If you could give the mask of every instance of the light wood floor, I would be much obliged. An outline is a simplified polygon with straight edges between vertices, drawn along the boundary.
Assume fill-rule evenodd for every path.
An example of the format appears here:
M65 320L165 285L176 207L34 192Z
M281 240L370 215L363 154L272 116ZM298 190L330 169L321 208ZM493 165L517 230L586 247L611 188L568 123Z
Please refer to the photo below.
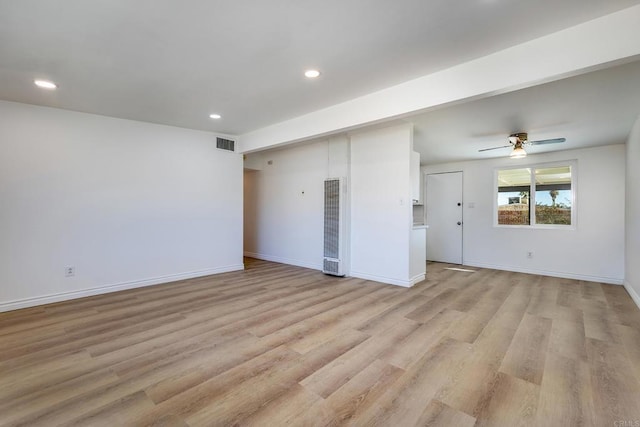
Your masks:
M51 426L59 425L156 426L244 425L275 426L380 425L399 427L418 425L467 426L543 425L548 426L620 426L615 421L640 422L640 312L622 287L483 269L472 273L447 270L444 264L428 264L428 280L408 289L355 279L336 279L311 270L247 259L247 270L0 314L0 425Z

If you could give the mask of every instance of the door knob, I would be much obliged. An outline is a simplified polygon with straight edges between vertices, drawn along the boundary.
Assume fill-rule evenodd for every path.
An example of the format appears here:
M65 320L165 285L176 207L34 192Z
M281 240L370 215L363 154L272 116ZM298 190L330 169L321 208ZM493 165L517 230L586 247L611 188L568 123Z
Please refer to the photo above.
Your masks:
M457 206L461 206L461 203L459 202L458 201Z
M461 225L463 223L459 221L458 220L457 225Z

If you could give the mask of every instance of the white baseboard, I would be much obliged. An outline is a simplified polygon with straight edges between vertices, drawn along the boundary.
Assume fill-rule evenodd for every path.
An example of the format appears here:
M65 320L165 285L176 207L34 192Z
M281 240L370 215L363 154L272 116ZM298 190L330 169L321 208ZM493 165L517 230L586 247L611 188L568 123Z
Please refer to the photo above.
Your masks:
M425 280L426 276L425 272L421 274L417 275L411 279L411 286L415 285L415 284Z
M312 269L319 270L321 271L323 267L322 263L312 263L295 259L256 253L250 252L244 252L244 256L257 259L274 262L291 265Z
M631 285L629 282L625 281L624 286L627 292L628 292L632 299L638 307L640 310L640 296Z
M163 276L96 287L74 291L46 295L4 302L0 302L0 312L8 311L51 303L92 296L124 290L149 286L210 275L240 270L244 270L244 264L238 264L227 266L214 268Z
M410 287L419 282L425 279L425 274L418 275L410 280L401 280L380 276L372 275L364 273L351 271L347 276L362 279L369 280L394 285L405 287ZM308 268L322 271L322 264L310 263L294 259L256 253L250 252L244 252L244 256L257 259Z
M374 281L398 286L407 287L407 288L412 286L416 283L411 280L402 280L396 279L380 276L372 275L355 271L351 271L349 275L350 277L354 277L362 279ZM422 279L424 279L425 275L422 275ZM417 277L413 279L416 279L420 276L415 276Z
M516 272L539 275L563 278L594 282L621 285L623 284L623 279L619 278L603 277L577 274L562 272L542 270L532 269L501 265L490 264L466 260L464 265L476 267Z

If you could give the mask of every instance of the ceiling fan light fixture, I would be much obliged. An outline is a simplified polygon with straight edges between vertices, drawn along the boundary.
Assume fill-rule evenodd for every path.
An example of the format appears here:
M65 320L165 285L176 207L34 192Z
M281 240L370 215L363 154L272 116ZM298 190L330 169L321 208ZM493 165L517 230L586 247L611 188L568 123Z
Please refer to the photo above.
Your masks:
M516 132L518 133L514 133L509 136L509 141L514 145L519 142L522 143L526 143L528 140L528 133L526 132Z
M517 143L510 155L511 158L518 159L523 158L527 156L527 154L523 147L522 148L522 143Z
M527 156L524 146L535 145L552 144L565 142L567 138L558 138L541 140L531 141L528 140L528 134L525 132L513 133L508 137L509 145L480 149L479 152L482 152L506 148L513 148L510 154L510 158L523 158Z

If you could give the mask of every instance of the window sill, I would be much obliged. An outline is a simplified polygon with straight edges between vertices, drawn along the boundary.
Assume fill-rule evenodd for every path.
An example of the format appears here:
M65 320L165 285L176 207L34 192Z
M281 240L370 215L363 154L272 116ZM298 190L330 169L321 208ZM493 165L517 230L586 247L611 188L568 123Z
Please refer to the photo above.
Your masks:
M575 231L577 226L573 225L559 225L547 224L525 225L510 225L494 224L493 226L494 228L511 229L525 229L548 230L558 230Z

